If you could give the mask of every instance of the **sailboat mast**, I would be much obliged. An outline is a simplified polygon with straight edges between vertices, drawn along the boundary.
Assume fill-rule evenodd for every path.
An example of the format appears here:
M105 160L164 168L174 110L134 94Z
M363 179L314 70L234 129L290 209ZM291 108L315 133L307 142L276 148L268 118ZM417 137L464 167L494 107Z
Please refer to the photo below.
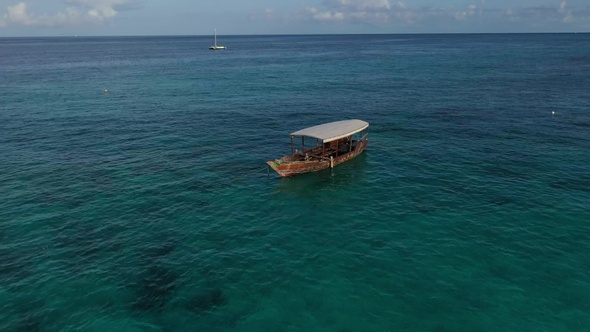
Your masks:
M217 46L216 41L216 29L214 29L214 46L216 47Z

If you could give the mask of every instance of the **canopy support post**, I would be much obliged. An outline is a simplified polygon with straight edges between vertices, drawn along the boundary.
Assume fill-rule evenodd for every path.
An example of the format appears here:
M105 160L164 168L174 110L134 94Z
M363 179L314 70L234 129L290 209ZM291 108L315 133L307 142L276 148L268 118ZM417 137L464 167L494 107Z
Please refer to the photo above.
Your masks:
M300 136L302 137L302 153L305 153L304 138L304 136Z
M291 138L291 154L294 155L294 151L293 140L293 136L289 137Z

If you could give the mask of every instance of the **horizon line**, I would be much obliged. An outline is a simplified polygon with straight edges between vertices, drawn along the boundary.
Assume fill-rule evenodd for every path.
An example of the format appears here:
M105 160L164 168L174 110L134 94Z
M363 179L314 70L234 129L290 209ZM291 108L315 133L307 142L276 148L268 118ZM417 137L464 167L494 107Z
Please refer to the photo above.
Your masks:
M281 34L224 34L223 37L254 36L335 36L340 35L344 36L357 35L439 35L492 35L496 34L500 35L521 34L590 34L590 31L586 31L580 32L572 31L570 32L415 32L393 33L295 33L291 34L287 33ZM163 34L161 35L41 35L19 36L0 36L0 38L66 38L89 37L95 38L118 37L209 37L209 34Z

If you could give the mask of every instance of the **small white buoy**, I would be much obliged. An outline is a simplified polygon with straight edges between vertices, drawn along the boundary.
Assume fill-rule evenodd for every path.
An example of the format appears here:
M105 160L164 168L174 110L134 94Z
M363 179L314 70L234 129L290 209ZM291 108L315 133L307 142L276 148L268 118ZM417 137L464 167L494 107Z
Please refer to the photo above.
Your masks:
M105 88L104 93L108 93L109 91L110 90L106 89Z
M554 111L552 111L552 116L555 116L556 112Z

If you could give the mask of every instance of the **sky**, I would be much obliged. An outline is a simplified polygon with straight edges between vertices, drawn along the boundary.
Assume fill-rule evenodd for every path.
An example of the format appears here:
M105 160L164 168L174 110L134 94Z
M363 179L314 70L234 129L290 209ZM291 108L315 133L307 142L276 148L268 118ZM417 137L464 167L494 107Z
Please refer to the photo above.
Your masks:
M590 0L333 0L118 0L0 0L0 37L37 36L111 36L140 35L211 35L214 28L221 35L300 34L350 34L383 33L392 34L415 33L494 33L547 32L590 32Z

